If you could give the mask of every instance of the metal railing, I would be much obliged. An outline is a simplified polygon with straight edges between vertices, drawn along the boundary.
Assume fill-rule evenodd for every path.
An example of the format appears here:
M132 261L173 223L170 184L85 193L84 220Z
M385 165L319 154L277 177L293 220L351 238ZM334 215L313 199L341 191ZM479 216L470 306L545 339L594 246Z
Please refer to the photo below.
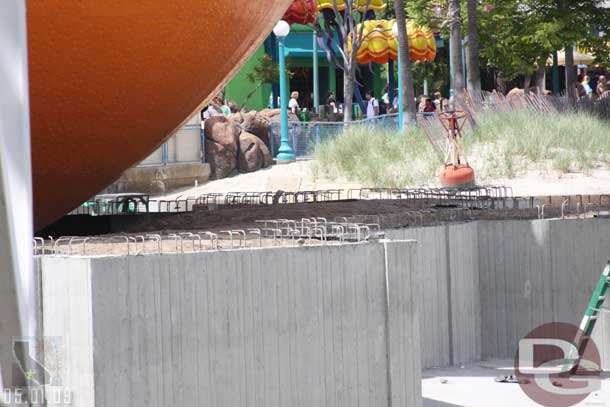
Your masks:
M332 140L348 128L358 126L369 126L373 129L398 129L398 114L380 115L374 119L357 120L350 122L313 121L307 122L293 121L289 122L289 142L295 154L299 158L311 158L314 154L316 150L321 144ZM280 144L280 122L271 122L270 127L271 154L274 158L277 155Z
M223 250L233 250L251 247L267 247L354 243L360 243L383 238L385 234L381 229L379 216L340 217L330 220L323 218L303 218L299 220L275 219L254 221L262 227L244 229L226 230L216 232L200 231L163 234L129 234L97 236L63 236L56 239L52 238L35 237L32 242L34 256L43 256L54 255L65 256L116 255L132 255L188 253Z
M425 204L437 203L441 205L485 209L517 207L523 205L533 207L534 203L523 203L527 198L514 198L511 187L497 186L481 186L468 189L410 188L405 189L395 188L365 188L298 191L294 192L282 191L208 193L197 196L180 196L173 200L157 199L148 200L146 204L133 202L129 203L109 201L101 202L88 202L70 212L69 215L89 215L94 216L117 215L133 215L145 213L179 213L190 212L198 208L217 209L227 207L244 207L349 201L366 200L402 200Z

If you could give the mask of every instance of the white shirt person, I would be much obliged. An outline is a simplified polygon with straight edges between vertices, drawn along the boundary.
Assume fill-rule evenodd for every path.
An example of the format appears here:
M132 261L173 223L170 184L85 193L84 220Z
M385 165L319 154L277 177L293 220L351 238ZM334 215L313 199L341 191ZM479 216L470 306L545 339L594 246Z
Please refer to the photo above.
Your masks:
M295 91L294 90L291 94L291 98L288 105L290 111L297 115L300 109L298 102L299 92Z

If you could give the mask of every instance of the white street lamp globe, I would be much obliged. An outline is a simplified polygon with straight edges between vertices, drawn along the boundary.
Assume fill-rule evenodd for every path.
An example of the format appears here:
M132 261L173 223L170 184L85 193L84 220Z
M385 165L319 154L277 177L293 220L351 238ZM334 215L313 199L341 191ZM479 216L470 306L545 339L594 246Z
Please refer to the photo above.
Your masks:
M398 37L398 33L399 31L397 22L394 22L393 26L392 27L392 32L394 36Z
M289 35L290 31L290 26L286 21L282 20L280 20L275 26L273 30L274 34L278 37L285 37Z

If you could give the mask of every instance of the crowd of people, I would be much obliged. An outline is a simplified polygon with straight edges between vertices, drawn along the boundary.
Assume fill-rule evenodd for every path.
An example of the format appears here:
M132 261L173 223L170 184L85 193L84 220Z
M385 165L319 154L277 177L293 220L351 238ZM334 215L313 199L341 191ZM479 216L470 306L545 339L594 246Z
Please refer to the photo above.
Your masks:
M398 97L398 89L393 90L393 95L390 95L389 85L386 85L383 90L383 95L379 100L375 96L374 91L370 90L366 91L365 96L366 109L363 113L365 114L367 119L374 119L380 116L398 113L399 98ZM432 113L446 110L448 100L444 98L440 92L435 92L433 98L423 95L418 98L418 111L421 113ZM329 91L324 106L324 113L328 115L335 114L343 114L344 105L338 102L335 91ZM302 111L299 102L299 92L293 91L290 95L288 106L289 111L297 115Z
M588 98L595 99L595 98L602 99L610 98L610 83L604 75L595 75L593 79L586 75L581 77L576 87L579 99L584 99Z
M383 89L383 94L379 100L375 96L374 91L370 90L365 92L366 106L365 114L367 119L372 120L380 116L398 113L399 100L398 95L398 89L394 89L391 93L388 84ZM589 75L580 76L576 86L577 97L582 100L591 99L603 99L610 98L610 82L605 75L595 75L592 79ZM226 100L222 92L213 98L212 102L201 112L202 121L216 115L228 115L238 112L239 108L234 102ZM440 92L435 92L432 96L424 95L419 96L416 101L419 114L432 114L442 112L447 109L448 101ZM323 110L327 115L334 114L339 115L343 114L343 104L338 102L335 92L329 91ZM289 110L297 116L303 111L299 103L299 91L292 91L288 105ZM509 98L516 95L520 91L522 95L524 90L516 88L507 94ZM538 89L532 88L531 92L538 93ZM552 94L547 90L544 94Z

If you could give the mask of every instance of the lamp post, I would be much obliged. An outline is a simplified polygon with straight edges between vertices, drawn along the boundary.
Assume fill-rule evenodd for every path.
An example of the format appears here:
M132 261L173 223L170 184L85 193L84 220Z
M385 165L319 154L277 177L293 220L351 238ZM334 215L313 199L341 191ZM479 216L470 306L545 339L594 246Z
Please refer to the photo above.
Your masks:
M288 95L285 63L286 51L284 42L286 37L290 32L290 26L286 21L280 20L276 25L273 30L278 40L278 51L280 86L280 106L281 112L280 116L281 122L281 139L279 153L276 159L278 164L288 163L296 160L295 156L292 148L289 143L288 134Z
M319 71L318 48L317 34L314 30L313 35L313 79L314 109L316 114L320 115L320 105L319 100L320 102L319 87Z
M401 71L402 73L401 52L401 48L399 44L397 48L398 50L397 56L398 80L398 127L401 132L403 129L403 87L402 78ZM395 37L398 39L398 26L396 22L392 25L392 31Z

